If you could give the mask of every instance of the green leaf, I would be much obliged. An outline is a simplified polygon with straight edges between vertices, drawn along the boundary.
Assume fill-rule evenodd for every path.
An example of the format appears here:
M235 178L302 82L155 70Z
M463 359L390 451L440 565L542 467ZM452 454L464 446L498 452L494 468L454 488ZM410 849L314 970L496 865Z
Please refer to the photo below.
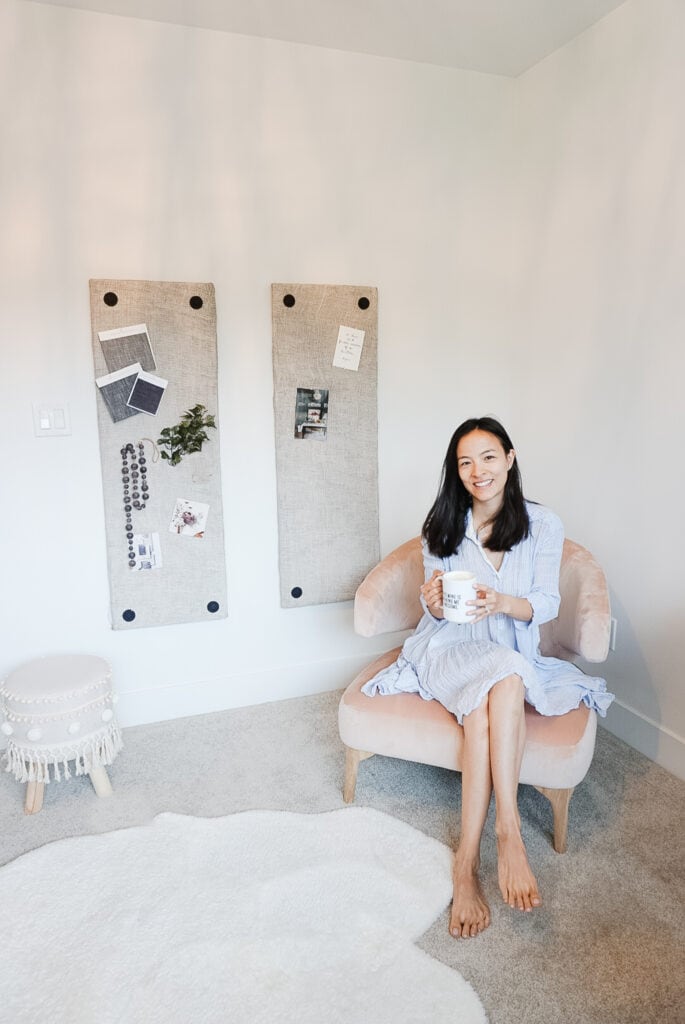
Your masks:
M157 442L160 446L168 449L170 454L162 452L162 458L169 461L171 465L177 465L181 460L183 455L200 452L204 443L210 440L205 428L216 429L215 416L209 414L205 416L206 408L203 404L199 403L182 414L178 423L171 427L167 427L162 430Z

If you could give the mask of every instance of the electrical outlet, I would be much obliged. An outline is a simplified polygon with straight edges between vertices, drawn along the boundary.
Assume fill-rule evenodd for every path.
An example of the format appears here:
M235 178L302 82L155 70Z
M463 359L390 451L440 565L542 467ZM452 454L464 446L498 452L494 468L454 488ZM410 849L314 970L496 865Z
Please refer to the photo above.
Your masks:
M609 646L611 651L615 652L616 650L617 625L617 621L615 618L611 618L610 635L610 639Z

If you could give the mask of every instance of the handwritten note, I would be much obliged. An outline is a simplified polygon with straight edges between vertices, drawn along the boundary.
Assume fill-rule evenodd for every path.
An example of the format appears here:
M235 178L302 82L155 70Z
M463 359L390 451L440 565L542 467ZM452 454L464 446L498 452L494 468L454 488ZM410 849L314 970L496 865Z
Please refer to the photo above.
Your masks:
M339 329L335 353L333 361L333 366L354 371L358 371L365 335L365 331L341 325Z

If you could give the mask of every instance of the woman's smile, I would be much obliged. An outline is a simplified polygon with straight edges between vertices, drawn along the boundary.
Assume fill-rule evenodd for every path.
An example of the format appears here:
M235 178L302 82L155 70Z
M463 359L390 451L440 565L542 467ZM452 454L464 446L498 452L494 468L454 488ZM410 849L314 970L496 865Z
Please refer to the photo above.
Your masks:
M492 503L501 503L507 480L507 476L514 459L514 451L506 453L499 439L486 431L476 430L461 438L457 448L457 463L459 476L466 490L477 501Z

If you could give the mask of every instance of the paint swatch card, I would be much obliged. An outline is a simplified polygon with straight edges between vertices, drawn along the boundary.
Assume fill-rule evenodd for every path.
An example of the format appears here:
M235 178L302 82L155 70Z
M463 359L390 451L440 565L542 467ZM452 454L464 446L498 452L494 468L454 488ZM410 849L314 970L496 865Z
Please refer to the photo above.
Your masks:
M96 384L98 388L112 419L115 423L138 414L139 410L128 405L128 400L141 368L139 363L135 363L96 379Z
M100 332L98 335L108 371L112 373L135 362L140 363L142 369L149 372L156 369L156 365L149 336L148 329L144 323Z
M354 371L358 371L366 331L341 325L339 329L336 347L333 362L333 366Z
M127 402L128 406L138 411L152 415L156 414L168 384L167 380L141 370L138 374L130 392Z

